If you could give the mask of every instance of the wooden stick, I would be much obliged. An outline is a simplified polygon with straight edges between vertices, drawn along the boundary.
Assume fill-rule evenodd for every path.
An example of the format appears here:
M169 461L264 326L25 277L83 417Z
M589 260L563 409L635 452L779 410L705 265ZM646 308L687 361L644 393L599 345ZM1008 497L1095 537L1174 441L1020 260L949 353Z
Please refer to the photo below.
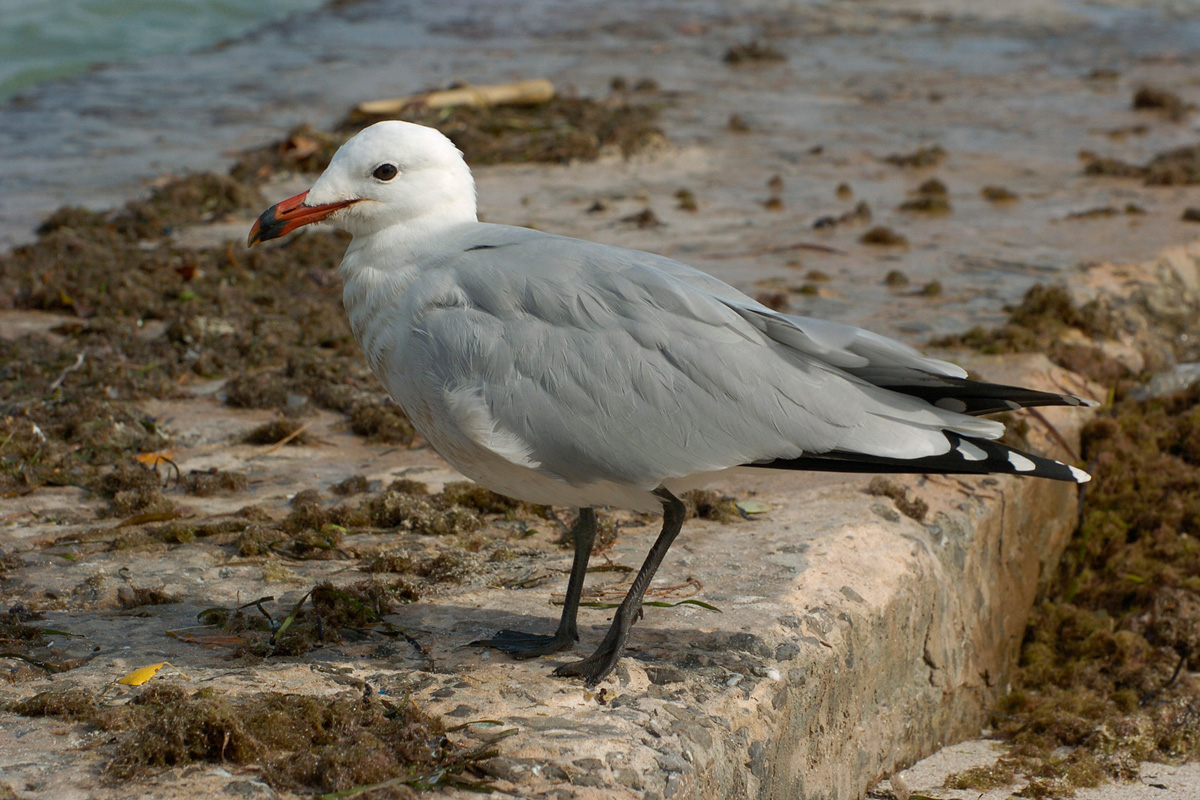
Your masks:
M547 102L554 97L553 83L545 78L503 84L475 86L470 86L403 97L363 102L356 107L355 112L365 116L378 116L396 114L414 106L430 108L443 108L462 105L477 106L502 105L529 105Z
M250 458L256 458L268 455L278 450L300 435L307 431L310 426L316 421L310 420L283 438Z

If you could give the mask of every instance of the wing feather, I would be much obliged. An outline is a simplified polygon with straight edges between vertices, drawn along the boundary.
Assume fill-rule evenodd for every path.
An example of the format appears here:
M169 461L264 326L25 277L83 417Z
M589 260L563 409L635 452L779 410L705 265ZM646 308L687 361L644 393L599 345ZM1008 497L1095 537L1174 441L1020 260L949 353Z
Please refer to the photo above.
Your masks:
M495 225L510 238L499 246L463 252L436 268L449 273L456 304L423 306L408 346L420 367L407 373L429 383L420 394L469 411L459 432L497 455L577 485L605 480L652 489L664 480L751 463L833 451L903 459L940 455L950 447L944 432L995 439L1003 426L933 406L926 401L878 387L846 371L894 358L905 369L942 365L890 340L831 323L815 324L771 312L723 283L668 259ZM958 374L949 364L939 374ZM444 294L447 277L437 278Z

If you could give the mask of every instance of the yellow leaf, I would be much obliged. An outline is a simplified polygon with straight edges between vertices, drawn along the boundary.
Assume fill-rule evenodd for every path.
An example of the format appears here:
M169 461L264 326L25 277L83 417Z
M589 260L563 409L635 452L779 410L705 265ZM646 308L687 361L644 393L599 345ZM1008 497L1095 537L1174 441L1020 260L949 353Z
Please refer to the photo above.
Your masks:
M191 680L185 674L173 665L168 662L161 662L139 668L116 681L119 684L130 686L139 686L145 683L157 675L160 670L165 667L170 667L175 670L186 679Z

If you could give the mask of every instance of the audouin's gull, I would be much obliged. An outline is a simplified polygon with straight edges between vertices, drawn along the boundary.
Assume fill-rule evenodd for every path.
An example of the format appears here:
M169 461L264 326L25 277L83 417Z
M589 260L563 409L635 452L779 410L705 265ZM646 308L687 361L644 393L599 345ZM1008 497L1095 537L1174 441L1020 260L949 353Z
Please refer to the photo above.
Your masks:
M1013 473L1084 483L1085 471L996 443L1004 425L978 416L1026 406L1094 404L1076 397L967 380L965 370L858 327L777 313L702 271L661 256L477 220L474 181L460 151L436 129L388 120L367 128L345 143L310 190L265 210L250 233L251 246L324 219L354 235L339 269L351 327L372 369L418 430L455 469L490 489L524 501L580 508L573 532L575 554L558 631L549 637L506 630L481 643L523 659L569 649L577 639L576 615L596 525L595 506L664 511L663 527L597 650L590 657L560 666L556 673L596 683L615 667L653 575L684 522L685 509L677 494L723 470L741 466L802 470L897 473Z

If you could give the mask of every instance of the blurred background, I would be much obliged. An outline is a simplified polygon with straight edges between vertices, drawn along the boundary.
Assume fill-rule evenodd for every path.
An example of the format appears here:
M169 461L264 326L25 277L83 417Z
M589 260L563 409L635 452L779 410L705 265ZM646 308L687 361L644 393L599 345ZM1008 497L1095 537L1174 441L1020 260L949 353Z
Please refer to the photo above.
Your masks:
M0 101L6 101L15 93L43 81L77 75L104 64L120 63L161 54L185 54L245 33L262 24L293 13L311 10L321 5L321 0L260 0L256 2L223 2L219 0L14 0L5 0L0 25Z
M7 0L0 22L0 154L0 245L28 241L41 218L64 204L113 209L166 175L228 168L243 150L277 141L298 124L335 129L357 103L465 83L485 85L549 77L560 96L652 108L670 154L647 165L571 163L571 180L481 178L483 210L489 218L678 255L698 250L725 256L709 266L740 286L772 280L791 260L835 277L850 275L847 252L876 272L904 271L915 287L939 291L943 314L931 319L923 299L901 298L871 281L851 298L817 286L788 300L800 311L918 335L954 332L974 321L1000 322L1002 304L1084 262L1147 257L1169 243L1190 240L1194 226L1183 215L1194 203L1187 185L1149 193L1132 182L1089 178L1084 161L1114 159L1134 167L1195 139L1200 3L1138 0L1016 0L995 5L953 0L725 3L660 0L584 4L539 0L508 3L274 0L258 3L126 0ZM906 247L861 248L861 202L908 243ZM813 232L831 252L745 253L792 245L801 232ZM949 188L949 204L910 197L931 176ZM612 215L580 213L602 195L651 198L616 202ZM699 215L677 210L673 194L682 187L699 194ZM612 222L648 207L663 226L640 227ZM947 157L932 164L895 168L923 148Z

